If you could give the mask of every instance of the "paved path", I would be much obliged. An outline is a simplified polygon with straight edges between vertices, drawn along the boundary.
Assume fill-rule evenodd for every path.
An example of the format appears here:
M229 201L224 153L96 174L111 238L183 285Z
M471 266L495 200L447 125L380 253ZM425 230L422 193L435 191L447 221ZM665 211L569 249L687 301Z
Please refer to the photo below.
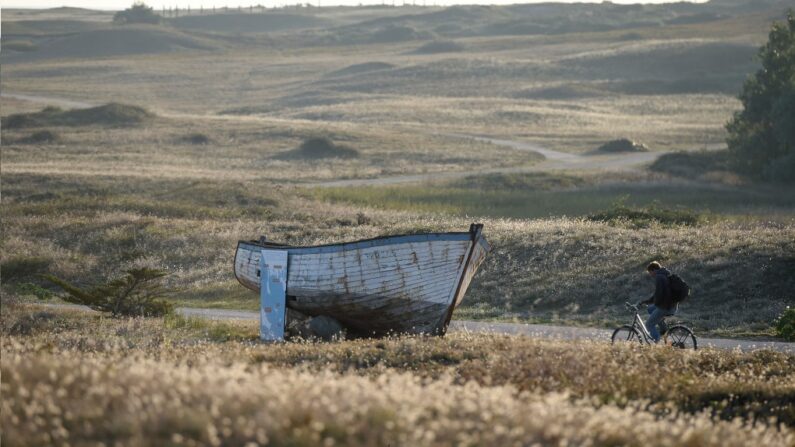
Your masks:
M451 332L481 332L516 335L522 335L537 338L542 338L572 340L580 339L589 340L610 340L613 330L609 329L588 328L539 324L530 324L453 320L449 328ZM791 343L771 341L757 341L730 339L705 338L698 338L699 347L709 347L727 349L739 349L744 351L765 348L795 354L795 343ZM181 315L214 319L233 319L256 320L260 317L257 312L232 310L189 308L178 308L177 310Z
M610 341L613 329L586 328L537 324L526 324L491 322L483 322L458 320L451 322L450 329L454 331L485 332L491 332L503 334L522 335L533 337L571 340L576 339L599 340ZM772 341L762 341L715 338L701 338L696 333L699 348L708 347L726 349L738 349L747 351L764 348L792 354L795 354L795 343Z
M450 332L491 333L513 335L520 335L537 338L568 340L588 340L609 342L613 330L607 329L574 327L539 324L531 324L453 320L449 328ZM707 347L725 349L738 349L744 351L749 351L759 349L768 349L791 354L795 354L795 343L713 338L699 338L698 343L700 348ZM259 313L255 311L178 307L176 313L188 317L218 320L259 320ZM36 303L40 306L90 311L89 307L67 304Z

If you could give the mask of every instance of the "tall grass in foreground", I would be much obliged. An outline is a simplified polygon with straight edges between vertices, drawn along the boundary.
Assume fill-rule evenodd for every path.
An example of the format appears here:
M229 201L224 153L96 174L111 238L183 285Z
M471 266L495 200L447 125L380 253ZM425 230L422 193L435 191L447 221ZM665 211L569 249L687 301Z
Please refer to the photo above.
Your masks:
M148 358L129 357L118 360L91 353L68 358L46 354L31 356L4 352L2 418L6 445L88 444L98 442L120 442L127 445L266 445L347 445L351 446L408 445L524 445L537 444L565 446L595 445L786 446L795 442L792 430L760 426L756 428L743 427L739 422L718 422L704 415L657 418L634 405L623 408L608 405L595 408L588 399L572 401L566 394L517 393L513 387L484 387L472 383L462 386L453 384L448 377L428 382L410 374L386 372L375 379L324 372L307 372L234 363L207 362L199 365Z
M718 350L682 351L662 348L612 347L606 342L567 342L494 335L452 334L445 337L398 337L330 343L288 343L275 345L221 340L246 340L246 334L256 334L256 323L173 319L115 319L75 311L36 312L37 308L5 302L0 327L2 334L2 422L4 442L9 445L87 444L120 442L125 445L242 445L248 442L276 445L593 445L750 445L791 446L795 440L795 356L762 350L751 353ZM232 337L217 337L220 332L238 334Z

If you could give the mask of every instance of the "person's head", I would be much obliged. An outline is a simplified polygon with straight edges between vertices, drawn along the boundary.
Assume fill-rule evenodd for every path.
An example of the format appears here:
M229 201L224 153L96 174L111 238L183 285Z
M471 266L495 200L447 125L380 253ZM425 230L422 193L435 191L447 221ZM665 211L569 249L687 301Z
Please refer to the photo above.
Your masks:
M662 267L660 263L656 261L653 261L647 265L647 273L652 276L654 276L658 270L660 270Z

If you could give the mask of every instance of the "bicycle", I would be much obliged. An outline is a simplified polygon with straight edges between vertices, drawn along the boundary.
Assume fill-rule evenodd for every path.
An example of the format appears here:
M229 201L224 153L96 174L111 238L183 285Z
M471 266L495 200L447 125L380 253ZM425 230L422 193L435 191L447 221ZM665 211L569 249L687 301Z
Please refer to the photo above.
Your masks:
M655 344L654 340L651 336L643 320L639 314L639 306L626 302L625 307L634 313L634 320L632 325L623 325L614 330L611 340L611 344L622 343ZM676 324L669 327L663 337L665 344L670 346L681 349L697 349L697 339L693 332L687 327L681 324Z

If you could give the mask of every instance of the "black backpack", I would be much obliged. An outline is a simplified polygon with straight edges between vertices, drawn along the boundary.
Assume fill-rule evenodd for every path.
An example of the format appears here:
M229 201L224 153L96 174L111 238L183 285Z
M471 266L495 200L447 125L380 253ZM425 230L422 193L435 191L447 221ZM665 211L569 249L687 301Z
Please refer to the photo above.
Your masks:
M690 292L690 287L682 278L675 274L671 274L668 278L670 287L671 297L674 303L678 303L683 301L689 296Z

